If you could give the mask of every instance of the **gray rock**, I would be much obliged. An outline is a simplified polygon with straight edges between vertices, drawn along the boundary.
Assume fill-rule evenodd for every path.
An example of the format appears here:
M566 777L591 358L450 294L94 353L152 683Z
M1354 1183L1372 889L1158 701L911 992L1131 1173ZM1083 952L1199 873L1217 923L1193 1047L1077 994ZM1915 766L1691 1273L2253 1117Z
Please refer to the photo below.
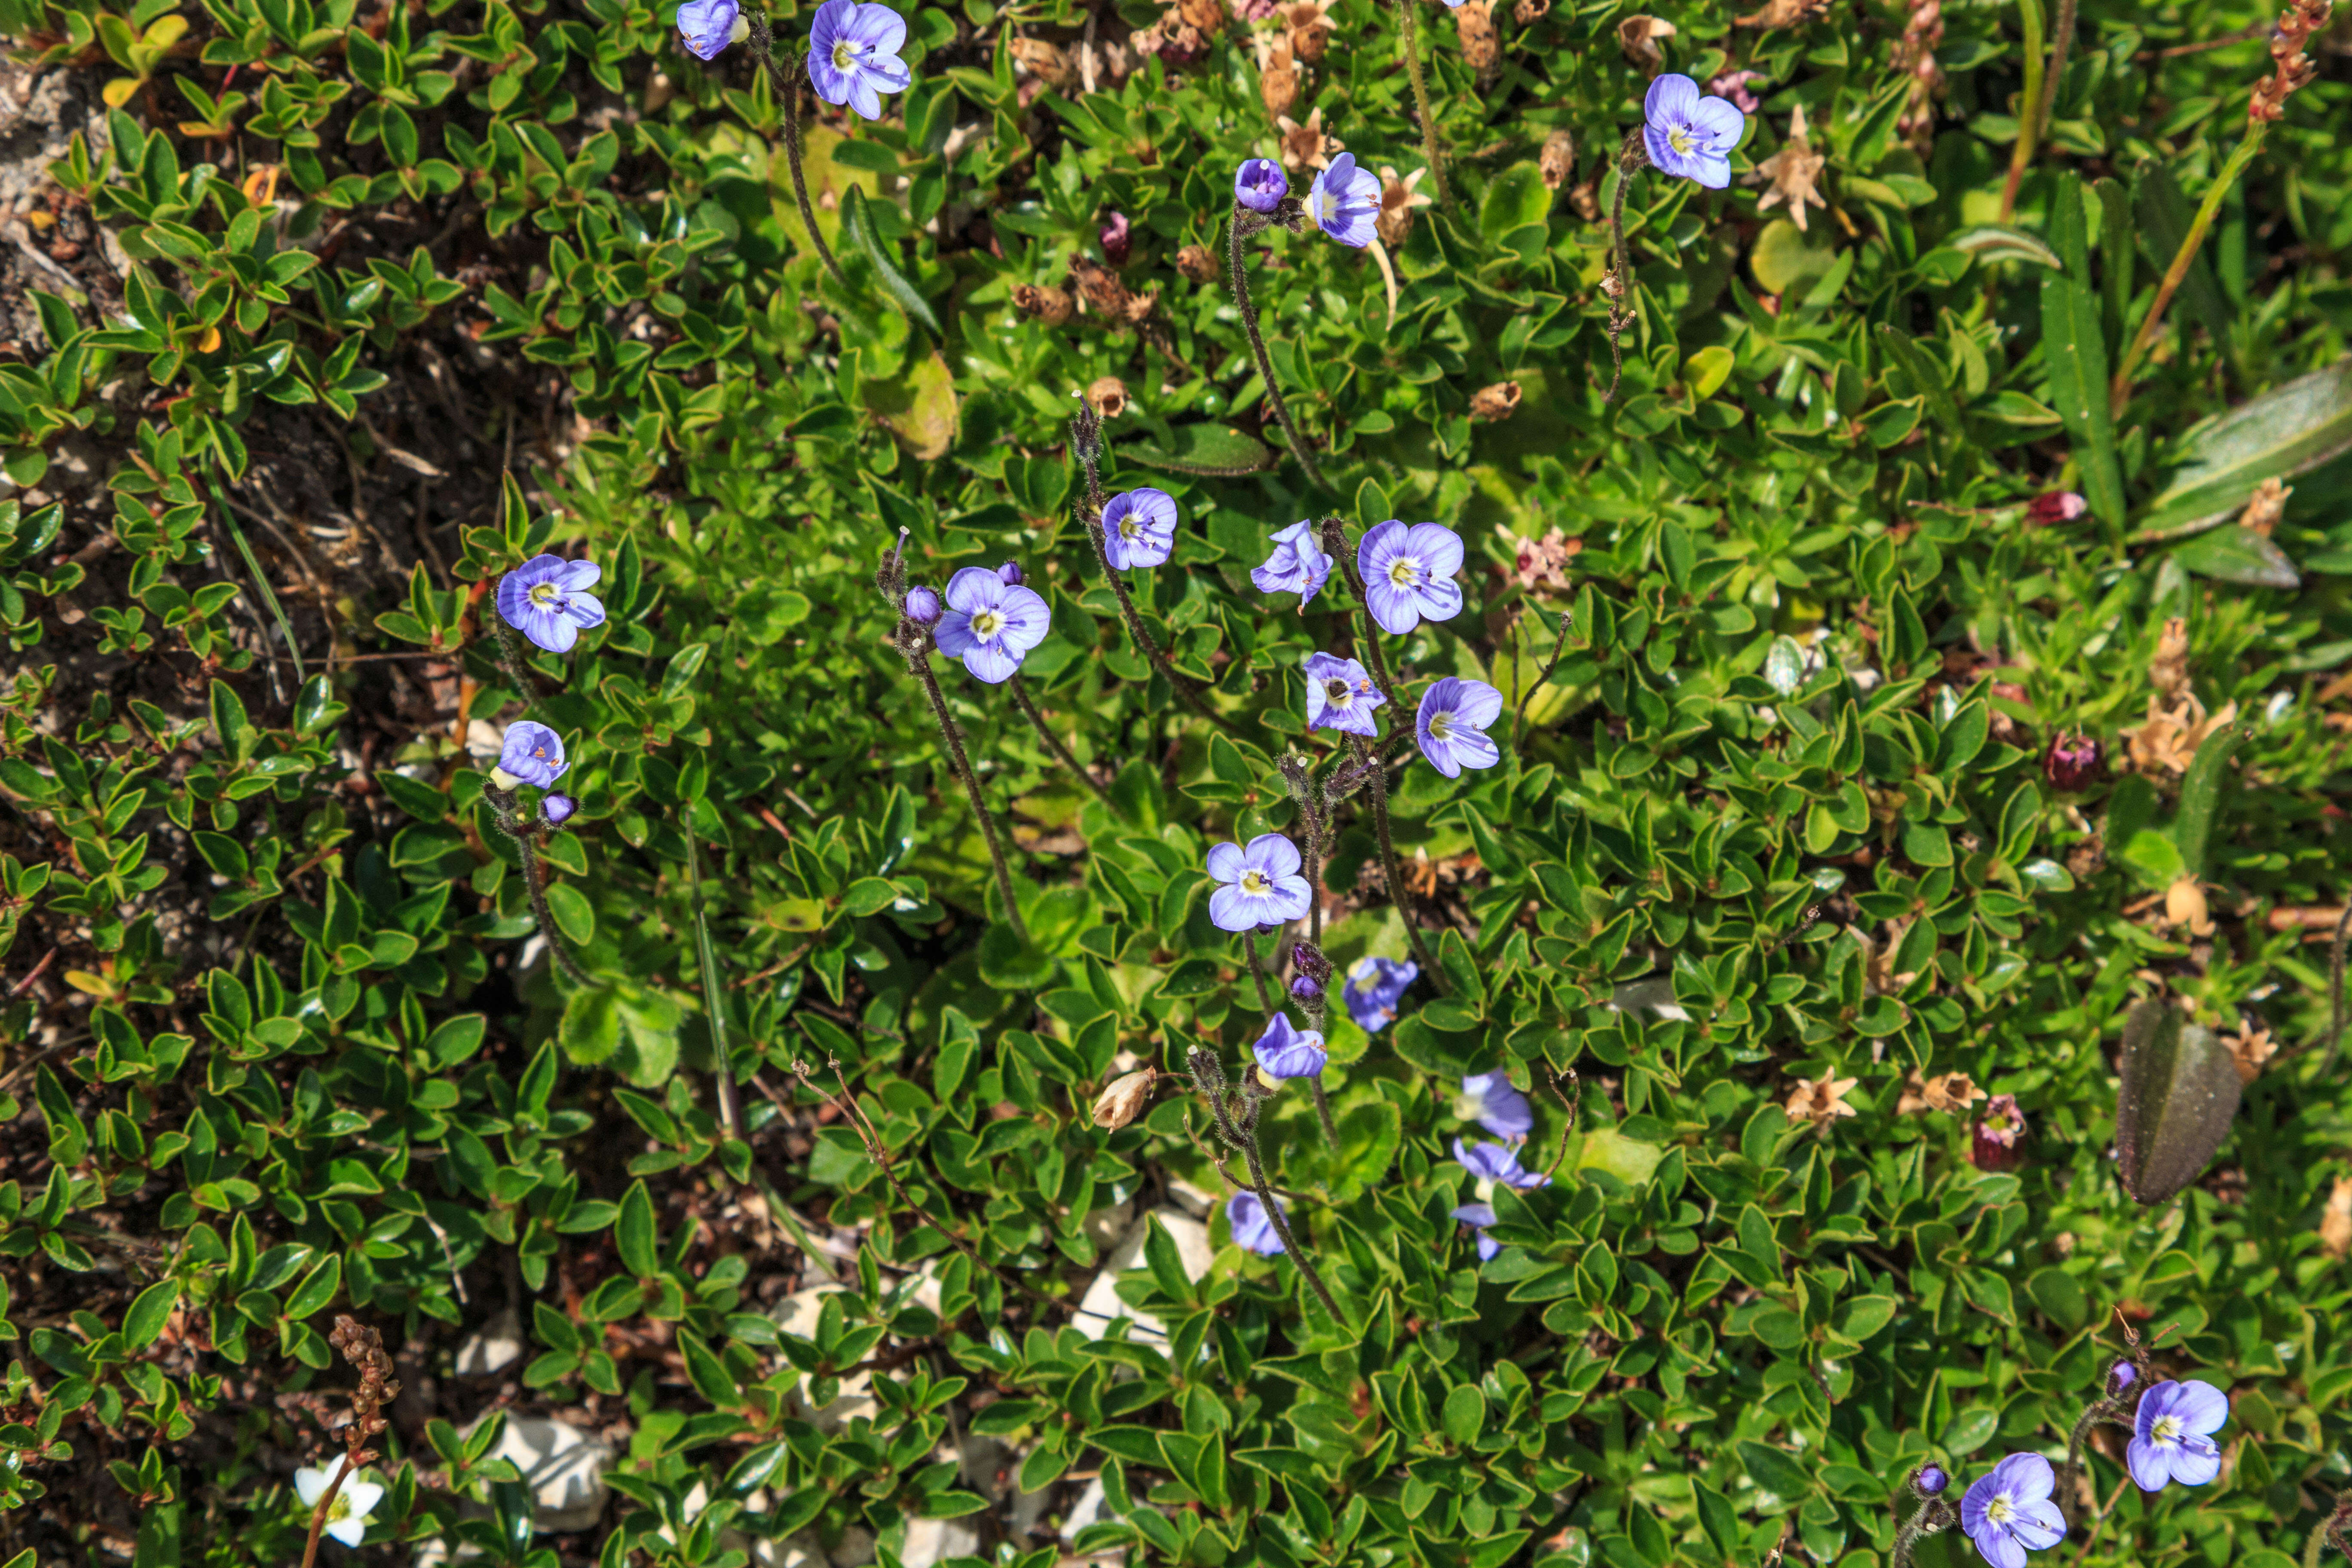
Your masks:
M455 1371L461 1376L478 1377L493 1375L520 1360L523 1352L519 1316L510 1305L493 1315L481 1329L464 1339L456 1353Z
M1126 1304L1117 1294L1116 1280L1118 1274L1142 1266L1149 1220L1157 1217L1170 1234L1188 1279L1197 1281L1207 1277L1213 1256L1206 1225L1177 1209L1157 1209L1132 1226L1113 1249L1072 1317L1072 1325L1091 1340L1103 1338L1115 1320L1123 1317L1134 1320L1133 1338L1165 1342L1165 1326L1155 1316Z
M612 1449L602 1440L567 1424L548 1418L509 1415L499 1441L488 1457L511 1461L535 1494L534 1523L539 1530L561 1533L589 1530L599 1521L611 1491L604 1477L614 1459Z

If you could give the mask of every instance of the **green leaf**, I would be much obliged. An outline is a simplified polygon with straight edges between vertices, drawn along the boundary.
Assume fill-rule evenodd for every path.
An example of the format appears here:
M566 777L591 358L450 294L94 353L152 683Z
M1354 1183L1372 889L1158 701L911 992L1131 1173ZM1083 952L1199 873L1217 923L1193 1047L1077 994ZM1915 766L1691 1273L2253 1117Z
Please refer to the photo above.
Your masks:
M1196 1299L1196 1289L1183 1266L1181 1254L1174 1240L1156 1215L1149 1218L1144 1250L1146 1262L1160 1289L1172 1300L1189 1304Z
M2205 874L2210 840L2229 776L2228 764L2235 751L2252 736L2248 727L2233 724L2214 730L2202 740L2183 780L2173 835L2185 875L2201 879Z
M1737 1444L1738 1454L1748 1474L1759 1487L1785 1500L1795 1500L1808 1496L1814 1488L1813 1479L1797 1460L1781 1451L1757 1442L1743 1440Z
M1441 1426L1447 1437L1459 1447L1472 1446L1483 1433L1487 1415L1486 1400L1479 1388L1472 1384L1455 1386L1446 1397L1441 1415Z
M574 993L567 1001L558 1027L558 1039L566 1057L577 1066L593 1066L606 1060L620 1047L622 1032L615 991L610 987L595 987Z
M2126 1018L2123 1037L2116 1132L2119 1176L2126 1192L2145 1206L2162 1205L2196 1179L2226 1137L2242 1090L2232 1058L2210 1028L2186 1024L2180 1012L2165 999L2150 998L2137 1004Z
M935 337L942 335L942 330L929 303L898 269L885 246L877 237L866 212L865 194L856 184L845 184L841 195L841 230L869 261L887 290L910 318L922 323Z
M936 353L913 358L900 374L887 380L867 380L861 384L861 395L875 418L914 456L928 461L944 457L954 445L958 431L959 404L951 373L945 359ZM800 615L804 617L806 600Z
M1961 430L1959 411L1943 377L1906 331L1891 323L1879 324L1880 340L1893 360L1902 367L1917 395L1925 397L1927 412L1948 431L1957 434Z
M1235 477L1270 470L1278 464L1278 455L1263 442L1226 426L1210 425L1189 425L1171 427L1169 441L1150 440L1127 443L1113 448L1118 458L1160 470L1205 477Z
M1961 231L1942 242L1948 247L1965 251L1986 262L2018 261L2029 262L2055 271L2063 269L2059 255L2037 237L2025 230L2004 225L1979 225Z
M1768 294L1783 295L1800 292L1827 275L1836 257L1826 225L1802 231L1784 217L1771 221L1759 234L1750 255L1750 268L1759 286Z
M585 945L594 934L595 920L593 908L584 894L570 883L557 882L547 886L545 892L550 910L561 936L575 947Z
M2050 232L2063 270L2044 273L2040 284L2044 363L2051 404L2065 425L2089 508L2109 530L2121 532L2126 505L2108 394L2109 367L2101 319L2101 298L2091 284L2083 182L2072 170L2053 173Z
M341 1253L329 1253L301 1281L286 1303L285 1317L297 1321L305 1319L331 1305L341 1290L342 1264Z
M177 1280L166 1279L142 1291L128 1309L122 1321L121 1331L126 1348L135 1352L144 1350L159 1337L179 1299L180 1288Z
M655 1210L646 1182L641 1178L633 1183L621 1202L614 1227L615 1247L624 1268L637 1279L650 1279L657 1270L657 1237Z
M1480 205L1479 220L1481 234L1490 242L1497 242L1514 230L1547 222L1554 194L1545 182L1539 164L1525 161L1504 169L1488 186Z
M2192 431L2181 446L2181 460L2167 486L2142 514L2138 541L2175 536L2221 521L2241 511L2264 479L2293 478L2352 449L2352 354L2326 368L2273 388Z

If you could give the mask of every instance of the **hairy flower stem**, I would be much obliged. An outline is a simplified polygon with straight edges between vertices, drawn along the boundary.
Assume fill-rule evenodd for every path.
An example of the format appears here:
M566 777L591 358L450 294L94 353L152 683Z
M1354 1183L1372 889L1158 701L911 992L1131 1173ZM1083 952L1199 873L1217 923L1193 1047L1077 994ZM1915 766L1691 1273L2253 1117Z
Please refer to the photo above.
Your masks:
M1326 1093L1319 1074L1308 1079L1313 1103L1327 1142L1336 1150L1339 1142L1329 1109Z
M982 829L1008 922L1024 947L1030 940L1019 910L1007 860L994 823L969 760L961 729L952 718L930 665L928 649L906 635L910 623L902 623L899 648L909 670L922 687L959 779L962 783Z
M1284 1244L1286 1255L1292 1259L1313 1289L1336 1325L1346 1327L1347 1322L1324 1282L1289 1229L1284 1212L1267 1181L1254 1130L1241 1142L1253 1184L1265 1212Z
M2059 0L2051 38L2050 57L2034 120L2035 133L2038 141L2046 143L2077 20L2078 0Z
M1376 833L1391 895L1402 916L1409 942L1424 973L1442 994L1451 993L1448 979L1436 963L1419 930L1410 892L1405 884L1392 840L1389 817L1385 770L1371 754L1361 737L1349 736L1359 762L1368 770Z
M1892 1568L1908 1568L1913 1550L1918 1539L1924 1535L1937 1532L1948 1527L1951 1521L1949 1506L1939 1498L1930 1497L1923 1500L1912 1517L1900 1530L1891 1558Z
M1414 6L1418 0L1395 0L1401 26L1401 45L1420 121L1425 160L1435 181L1437 199L1441 205L1447 200L1446 179L1439 151L1436 129L1418 45Z
M1257 1106L1263 1097L1250 1085L1240 1097L1229 1095L1223 1069L1214 1051L1195 1047L1185 1056L1186 1068L1195 1089L1208 1103L1219 1142L1245 1154L1253 1187L1289 1257L1313 1289L1335 1323L1345 1328L1347 1321L1305 1252L1299 1247L1265 1175L1256 1140ZM1221 1173L1230 1180L1223 1157L1215 1160Z
M1515 716L1512 735L1513 751L1519 751L1526 710L1536 690L1548 682L1559 663L1564 650L1566 637L1571 628L1572 612L1561 611L1559 618L1559 633L1553 652L1538 676L1521 695Z
M497 826L517 847L522 880L540 931L547 942L552 962L573 984L586 987L595 984L573 959L555 921L539 875L535 845L536 828L520 815L514 794L493 786L485 786L482 796L491 806Z
M1337 494L1323 476L1306 440L1294 421L1282 396L1246 280L1244 249L1244 241L1269 226L1269 219L1235 203L1229 226L1229 279L1231 287L1258 366L1267 400L1275 411L1292 452L1317 488ZM1431 123L1423 106L1424 129ZM1417 87L1419 79L1417 63L1413 74ZM1443 174L1438 176L1443 190Z
M1381 628L1372 617L1367 585L1357 568L1355 548L1346 534L1342 519L1328 514L1320 521L1321 548L1338 563L1346 581L1357 599L1361 629L1357 640L1363 651L1378 689L1392 700L1398 698L1379 639Z
M503 616L492 605L485 617L492 628L499 649L499 663L509 680L515 684L519 700L524 704L526 718L539 710L538 686Z
M1099 479L1099 417L1090 405L1083 406L1072 423L1072 446L1081 461L1087 482L1087 493L1080 515L1133 639L1167 679L1177 697L1201 717L1233 734L1241 734L1238 725L1207 707L1199 696L1196 684L1175 668L1171 659L1146 627L1118 571L1110 563L1101 517L1107 502Z
M1254 931L1244 931L1242 935L1246 964L1255 984L1260 1013L1271 1016L1275 1010L1264 974L1258 962Z
M799 211L812 244L836 282L846 290L848 283L840 266L820 233L804 178L798 112L799 86L803 68L798 56L793 56L789 68L774 58L772 35L763 12L755 6L749 15L751 53L770 73L780 100L788 162Z
M1082 767L1054 733L1029 692L1021 676L1016 671L1010 683L1016 702L1030 721L1043 742L1065 768L1108 806L1112 803L1106 790Z
M2037 1L2020 5L2022 32L2023 76L2020 98L2021 121L1998 211L1998 222L2010 223L2024 174L2034 156L2039 140L2038 109L2043 96L2043 46L2041 8Z
M2337 922L2331 947L2329 973L2330 979L2331 1023L2327 1047L2319 1069L2320 1081L2327 1081L2336 1058L2346 1024L2346 990L2347 938L2352 938L2352 900L2347 900L2347 905Z
M1308 760L1294 751L1286 752L1278 764L1299 813L1303 831L1302 870L1310 890L1309 942L1319 946L1322 933L1322 889L1319 879L1325 827L1325 813L1317 808L1313 776Z
M2240 144L2208 190L2196 213L2189 231L2162 278L2156 297L2113 378L2110 388L2111 412L2119 417L2128 400L2132 378L2158 335L2168 305L2196 258L2222 203L2261 148L2270 122L2258 120L2252 122Z
M1612 268L1602 279L1601 289L1611 300L1605 331L1612 358L1612 378L1601 402L1612 402L1622 380L1622 362L1620 337L1637 316L1633 303L1634 289L1630 269L1623 212L1628 187L1633 175L1652 164L1641 130L1629 132L1621 146L1618 162L1619 178L1612 197L1610 224L1612 255Z

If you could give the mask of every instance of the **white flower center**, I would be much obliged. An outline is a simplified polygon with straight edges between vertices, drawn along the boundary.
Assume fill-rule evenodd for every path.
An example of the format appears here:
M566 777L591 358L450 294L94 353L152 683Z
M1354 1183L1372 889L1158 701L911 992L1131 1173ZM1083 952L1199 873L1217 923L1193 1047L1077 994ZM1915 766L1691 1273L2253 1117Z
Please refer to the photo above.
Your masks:
M1673 151L1680 154L1689 154L1696 147L1696 139L1686 126L1675 126L1667 132L1667 140Z
M2018 1511L2013 1505L2011 1495L2005 1491L1995 1494L1987 1506L1986 1516L1988 1521L1996 1524L2005 1524L2017 1515Z
M558 590L552 583L543 583L531 588L527 595L531 603L543 608L552 606L557 599Z
M1477 1201L1484 1203L1489 1202L1492 1198L1496 1186L1496 1182L1493 1178L1480 1177L1474 1183L1474 1189Z
M1132 542L1140 541L1142 530L1134 517L1130 516L1123 519L1119 526L1119 531L1123 539Z
M1428 729L1433 739L1442 741L1449 740L1454 720L1452 713L1441 711L1431 718Z
M849 70L856 62L856 47L846 39L836 41L833 50L833 63L837 69Z
M2170 1446L2179 1443L2183 1434L2183 1424L2179 1417L2173 1415L2165 1415L2153 1424L2150 1436L2151 1441L2161 1446Z
M1412 557L1400 557L1391 563L1387 574L1394 586L1401 588L1410 588L1417 584L1423 574L1420 563Z
M1003 628L1004 623L1003 616L997 611L991 609L983 609L973 614L970 621L971 629L976 637L983 641L994 638Z
M1272 880L1262 871L1252 867L1244 870L1239 879L1238 885L1244 892L1253 895L1261 895L1272 890Z

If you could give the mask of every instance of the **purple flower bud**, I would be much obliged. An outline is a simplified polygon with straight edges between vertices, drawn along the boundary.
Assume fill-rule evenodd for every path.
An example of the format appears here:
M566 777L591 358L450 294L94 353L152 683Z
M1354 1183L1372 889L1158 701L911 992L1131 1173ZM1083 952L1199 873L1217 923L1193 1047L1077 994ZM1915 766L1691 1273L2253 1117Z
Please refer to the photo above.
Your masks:
M2117 1361L2111 1368L2108 1382L2108 1391L2111 1395L2121 1394L2131 1386L2137 1378L2137 1369L2131 1361Z
M1024 583L1024 574L1018 563L1013 562L1005 562L997 570L997 576L1005 586L1021 586Z
M1939 1467L1931 1464L1923 1467L1914 1473L1913 1483L1915 1489L1923 1497L1933 1496L1942 1493L1948 1487L1949 1480L1948 1473Z
M542 818L550 827L561 827L575 812L578 805L573 798L560 793L551 793L543 796L541 803Z
M1324 994L1324 984L1302 972L1293 977L1288 987L1290 994L1304 1006L1319 1002Z
M1268 159L1255 158L1244 161L1236 174L1234 184L1235 199L1243 206L1261 214L1272 214L1276 210L1288 189L1286 177L1279 164Z
M1301 941L1294 945L1291 955L1294 967L1298 974L1316 982L1318 992L1332 973L1332 965L1327 955L1313 942Z
M936 591L929 587L919 585L909 590L906 595L903 607L906 617L918 625L928 626L937 624L942 612L941 602Z
M2061 732L2053 736L2042 761L2043 774L2053 788L2069 793L2083 790L2096 778L2102 760L2102 748L2095 739L2081 733Z
M1114 211L1099 232L1098 237L1107 259L1113 268L1124 266L1129 258L1131 245L1131 225L1126 215Z

